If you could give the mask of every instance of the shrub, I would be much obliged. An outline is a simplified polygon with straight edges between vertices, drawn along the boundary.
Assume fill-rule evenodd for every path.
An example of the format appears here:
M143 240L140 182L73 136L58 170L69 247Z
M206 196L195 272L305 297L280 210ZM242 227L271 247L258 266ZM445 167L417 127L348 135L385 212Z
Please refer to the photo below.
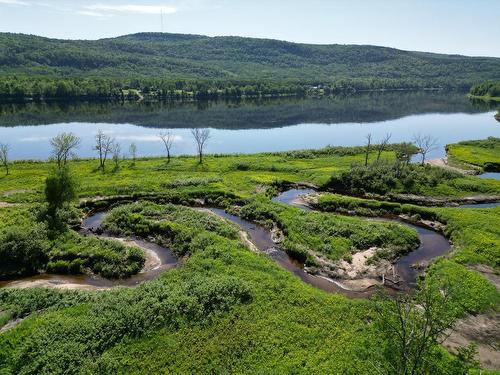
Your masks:
M17 276L37 273L40 269L44 268L48 258L48 251L49 247L45 225L39 224L32 224L34 225L23 227L11 227L6 231L0 235L0 278L8 278Z

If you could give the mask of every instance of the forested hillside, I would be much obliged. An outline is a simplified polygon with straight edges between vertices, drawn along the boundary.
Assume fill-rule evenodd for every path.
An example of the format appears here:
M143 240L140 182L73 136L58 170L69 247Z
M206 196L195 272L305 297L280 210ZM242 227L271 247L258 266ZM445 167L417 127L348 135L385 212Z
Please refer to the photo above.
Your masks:
M93 41L81 40L60 40L20 34L0 33L0 95L4 98L98 97L135 98L153 93L158 99L175 95L222 96L300 95L312 90L321 94L346 90L438 87L466 89L480 81L500 79L500 58L471 57L404 51L390 48L362 45L320 45L300 44L274 40L236 37L210 37L194 35L155 33L143 33ZM127 91L131 88L138 91Z

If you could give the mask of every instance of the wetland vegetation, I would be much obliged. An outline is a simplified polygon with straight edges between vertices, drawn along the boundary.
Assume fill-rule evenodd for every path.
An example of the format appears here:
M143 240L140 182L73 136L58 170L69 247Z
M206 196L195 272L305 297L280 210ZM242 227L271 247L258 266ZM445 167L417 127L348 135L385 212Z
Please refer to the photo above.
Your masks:
M63 283L47 284L51 289L35 288L28 277L21 290L6 280L0 290L0 372L5 373L137 373L167 371L180 373L233 372L318 372L373 373L374 368L389 372L395 367L417 366L419 373L452 374L474 372L478 367L473 346L449 352L440 344L445 337L439 333L470 314L489 314L499 308L500 296L488 272L498 272L500 240L497 223L500 218L500 208L476 209L411 205L397 200L398 196L408 194L429 200L446 198L447 205L470 197L500 197L500 182L449 172L432 166L402 163L398 156L399 145L388 145L379 156L375 146L369 153L365 167L365 147L329 147L324 149L255 154L188 156L165 158L136 158L102 166L97 159L69 160L66 166L74 183L74 194L59 188L56 162L12 161L8 175L0 177L0 225L2 258L10 259L1 276L6 279L42 272L84 274L108 278L124 278L141 271L148 259L144 251L94 233L77 232L82 217L106 209L102 230L116 237L138 237L173 250L179 265L133 288L117 287L99 291L67 290L75 286ZM204 209L215 206L270 230L278 252L284 250L300 264L305 263L305 270L339 280L362 277L320 272L334 264L356 264L360 253L369 264L392 263L418 246L417 231L400 223L369 220L365 217L395 215L442 232L453 244L452 251L422 266L416 294L412 299L352 299L308 285L253 246L240 227ZM430 334L413 338L408 348L399 347L389 326L399 305L409 307L404 323ZM319 212L299 209L270 199L280 192L304 184L320 189L304 200ZM435 318L433 327L422 325L428 310ZM495 368L491 358L479 357L482 367ZM422 349L425 362L412 354ZM369 275L381 284L381 274ZM430 307L422 310L412 308L417 304ZM400 349L409 362L401 361ZM55 210L47 216L52 201ZM47 190L57 191L55 199ZM486 344L476 337L479 346Z

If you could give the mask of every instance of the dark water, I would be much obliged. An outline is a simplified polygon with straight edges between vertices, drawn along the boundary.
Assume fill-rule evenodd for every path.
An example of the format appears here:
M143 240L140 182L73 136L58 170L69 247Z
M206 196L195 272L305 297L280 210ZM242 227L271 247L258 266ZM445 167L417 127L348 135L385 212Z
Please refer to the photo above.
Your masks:
M297 276L303 281L324 291L340 293L353 298L360 297L367 297L371 295L373 291L360 292L352 291L343 288L333 280L312 275L305 272L303 264L290 257L287 253L277 247L277 245L272 241L270 231L260 226L242 219L239 217L228 213L221 209L211 208L210 210L219 216L232 222L239 226L249 234L251 240L259 250L267 254L282 267Z
M438 141L439 147L430 154L430 158L444 156L444 145L463 140L500 136L500 125L494 118L494 109L484 104L471 103L463 93L421 92L400 92L368 93L351 96L316 99L282 99L236 102L209 102L166 104L108 104L76 103L54 104L0 105L0 141L11 145L11 159L46 159L50 154L49 139L61 132L73 132L81 137L82 143L76 154L81 157L96 157L93 147L95 134L100 129L116 139L125 155L132 141L138 146L138 156L163 155L163 146L157 135L163 129L168 129L175 135L173 154L193 154L195 150L189 128L210 127L212 136L207 147L209 153L247 153L323 147L327 145L339 145L346 146L363 144L365 135L371 132L375 142L389 132L393 142L408 141L417 133L433 135Z

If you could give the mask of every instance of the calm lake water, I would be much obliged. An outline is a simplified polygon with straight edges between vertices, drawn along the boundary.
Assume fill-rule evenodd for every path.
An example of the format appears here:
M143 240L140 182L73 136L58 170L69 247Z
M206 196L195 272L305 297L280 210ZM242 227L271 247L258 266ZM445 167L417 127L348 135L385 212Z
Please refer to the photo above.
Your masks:
M391 142L410 141L415 134L430 134L438 140L439 146L429 157L443 157L445 144L470 139L479 139L491 136L500 137L500 123L494 119L495 109L482 104L472 103L461 93L419 92L389 92L363 94L354 96L316 99L279 99L259 101L144 104L52 104L0 105L0 141L11 145L11 159L47 159L50 155L49 139L61 132L73 132L83 140L77 154L81 157L94 157L96 152L92 150L95 135L100 128L121 143L123 152L127 153L129 146L133 141L137 146L139 156L161 155L164 151L157 135L160 131L169 129L175 136L174 154L193 154L195 150L190 129L196 127L211 129L211 137L207 148L209 153L248 153L324 147L328 145L362 145L366 134L371 133L375 141L391 132Z

